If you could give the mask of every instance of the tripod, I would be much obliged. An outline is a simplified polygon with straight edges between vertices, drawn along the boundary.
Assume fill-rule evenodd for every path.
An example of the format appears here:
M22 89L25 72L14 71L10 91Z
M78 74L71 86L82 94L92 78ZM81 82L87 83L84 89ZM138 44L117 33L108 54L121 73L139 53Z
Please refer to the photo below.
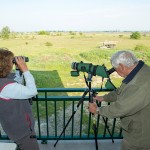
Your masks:
M91 88L92 76L92 74L90 73L88 73L88 78L87 78L84 76L86 84L88 88L88 89L85 90L82 96L73 112L68 121L63 129L63 130L57 140L54 145L55 148L62 135L66 129L68 125L77 111L79 107L83 102L86 95L89 94L89 102L92 103L93 103L93 96L95 96L96 92ZM93 126L92 128L94 132L95 140L95 144L96 150L98 150L97 134L96 118L97 117L93 114L92 113L93 121ZM105 123L105 125L112 139L112 136L108 126L107 127L107 123L105 119L103 117L103 119ZM112 141L114 144L113 138Z

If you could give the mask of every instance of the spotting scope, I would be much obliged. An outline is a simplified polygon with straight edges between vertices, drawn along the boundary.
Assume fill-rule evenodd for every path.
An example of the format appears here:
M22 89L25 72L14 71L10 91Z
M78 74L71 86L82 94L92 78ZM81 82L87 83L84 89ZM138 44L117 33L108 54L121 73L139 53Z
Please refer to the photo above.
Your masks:
M112 68L109 70L108 71L104 65L99 66L101 65L94 65L91 63L85 63L81 61L82 62L72 62L71 67L74 71L71 71L71 76L79 76L79 72L84 72L89 73L94 76L100 76L104 78L109 78L109 75L115 71L115 70L116 69Z

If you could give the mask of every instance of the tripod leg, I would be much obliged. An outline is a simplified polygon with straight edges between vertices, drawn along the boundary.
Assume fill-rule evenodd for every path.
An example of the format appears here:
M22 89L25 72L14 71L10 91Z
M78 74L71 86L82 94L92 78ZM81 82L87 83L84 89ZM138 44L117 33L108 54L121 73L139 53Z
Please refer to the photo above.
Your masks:
M107 119L106 121L104 117L102 117L105 124L105 126L112 140L112 143L114 143L113 137L109 129L109 126L107 124ZM97 106L100 107L101 105L101 103L97 103Z
M95 142L96 150L98 150L98 146L97 137L97 129L96 124L93 124L93 129L95 138Z
M93 119L93 128L95 139L95 144L96 150L98 150L98 146L97 137L97 130L96 121L96 117L93 113L92 115ZM93 103L93 93L94 93L92 89L91 88L91 82L89 85L89 102L92 103Z
M88 92L88 90L85 90L85 91L82 96L80 100L77 105L76 109L75 110L72 114L64 128L56 142L55 141L54 147L56 147L56 145L64 132L71 120L75 114L77 110L81 103L83 103L85 97Z
M107 122L104 117L102 117L105 124L105 126L108 132L111 137L112 141L113 144L114 142L114 141L111 133L109 129L109 125L108 127Z
M64 128L59 137L54 145L55 148L56 146L56 145L64 132L71 120L76 112L75 110L73 113L74 114L72 114Z

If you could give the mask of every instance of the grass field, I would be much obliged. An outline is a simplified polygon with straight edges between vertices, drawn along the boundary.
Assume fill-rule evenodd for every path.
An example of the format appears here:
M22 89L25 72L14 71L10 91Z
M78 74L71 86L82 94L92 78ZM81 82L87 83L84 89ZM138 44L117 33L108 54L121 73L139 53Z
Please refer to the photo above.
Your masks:
M137 40L130 39L130 33L108 33L110 32L102 33L92 33L94 32L86 33L82 33L74 32L74 34L70 34L69 32L61 32L59 35L57 32L53 32L49 35L39 35L36 33L19 33L15 35L15 37L6 40L0 39L0 47L6 47L15 53L16 56L21 55L29 57L28 65L30 70L36 79L37 88L48 87L86 87L84 82L83 73L78 77L71 77L70 72L72 70L71 67L72 62L78 62L82 61L87 63L91 63L94 65L100 65L104 64L109 70L111 67L109 60L112 54L118 50L126 49L134 51L138 58L143 60L150 65L150 33L144 34L141 39ZM107 41L116 41L117 43L115 49L100 49L101 42ZM92 85L95 87L100 87L100 82L101 80L99 76L93 77ZM118 78L115 74L111 76L113 81L117 86L120 84L121 78ZM136 47L141 47L137 50Z
M38 88L55 88L60 87L73 88L86 87L82 71L79 77L71 77L70 72L72 70L71 67L72 62L80 62L91 63L94 65L100 65L104 64L109 70L111 68L110 59L111 55L116 51L126 49L131 50L135 53L138 58L143 60L150 65L150 34L148 33L138 40L130 39L130 33L92 33L77 33L71 34L68 32L62 32L58 34L57 32L54 32L49 35L39 35L36 33L19 33L15 35L15 37L4 40L0 38L0 47L6 47L12 51L13 51L16 56L20 55L29 57L29 62L27 63L31 72L36 80L36 84ZM98 47L105 41L114 41L117 43L114 49L103 49ZM97 87L101 87L101 80L102 80L100 76L94 76L92 83L92 88ZM120 84L122 79L114 72L111 76L112 82L118 87ZM45 105L43 102L39 102L40 116L42 118L46 117ZM49 115L50 117L54 112L54 102L47 102L51 104L48 105ZM57 111L62 110L63 106L63 102L60 102L57 106ZM88 116L84 115L83 122L86 126L87 122ZM36 105L34 102L33 109L34 114L36 117ZM66 103L66 107L68 107L70 103ZM61 93L67 95L71 93ZM105 126L102 124L101 129ZM60 93L54 93L60 95Z

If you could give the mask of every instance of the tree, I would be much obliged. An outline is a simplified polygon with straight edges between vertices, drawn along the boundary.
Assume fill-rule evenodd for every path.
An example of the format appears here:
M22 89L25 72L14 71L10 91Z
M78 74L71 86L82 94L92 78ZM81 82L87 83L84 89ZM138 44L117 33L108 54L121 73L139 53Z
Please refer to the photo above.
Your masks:
M49 32L42 30L38 32L38 35L49 35Z
M6 26L2 28L1 33L1 37L4 39L8 39L10 35L10 30L8 26Z
M140 39L141 38L141 34L138 32L132 32L132 34L130 36L131 39Z

